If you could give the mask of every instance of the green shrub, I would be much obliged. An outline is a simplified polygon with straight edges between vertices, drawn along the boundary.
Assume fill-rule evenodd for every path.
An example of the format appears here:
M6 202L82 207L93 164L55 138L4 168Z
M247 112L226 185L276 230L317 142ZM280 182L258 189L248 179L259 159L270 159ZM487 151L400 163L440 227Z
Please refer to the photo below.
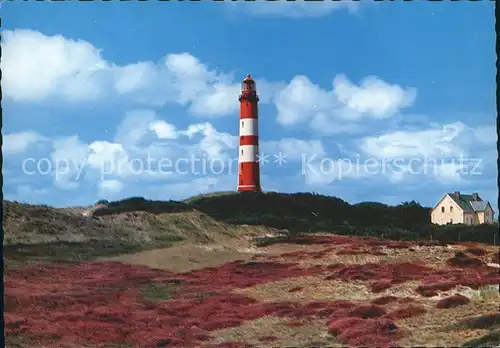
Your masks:
M109 202L106 207L100 208L94 211L94 215L98 216L118 213L138 211L146 211L152 213L172 213L176 212L189 211L194 209L188 204L175 201L159 201L147 200L141 197L134 197L119 201Z

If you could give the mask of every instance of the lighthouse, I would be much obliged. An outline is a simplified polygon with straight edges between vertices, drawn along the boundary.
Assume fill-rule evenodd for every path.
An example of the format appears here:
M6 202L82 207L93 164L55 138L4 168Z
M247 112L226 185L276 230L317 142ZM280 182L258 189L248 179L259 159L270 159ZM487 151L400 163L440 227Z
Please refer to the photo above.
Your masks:
M258 157L258 103L259 99L256 90L255 82L249 74L242 82L242 86L241 93L239 97L240 106L239 135L240 136L239 143L238 180L237 191L261 191L260 182L260 171Z

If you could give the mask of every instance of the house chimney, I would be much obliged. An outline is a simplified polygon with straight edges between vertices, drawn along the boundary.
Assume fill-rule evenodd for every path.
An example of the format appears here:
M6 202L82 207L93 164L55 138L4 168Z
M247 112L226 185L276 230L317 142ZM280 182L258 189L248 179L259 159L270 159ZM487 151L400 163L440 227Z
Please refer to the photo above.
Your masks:
M478 201L479 199L478 193L473 193L472 196L474 201Z
M456 197L457 196L459 199L460 197L460 192L459 191L455 191L454 193Z

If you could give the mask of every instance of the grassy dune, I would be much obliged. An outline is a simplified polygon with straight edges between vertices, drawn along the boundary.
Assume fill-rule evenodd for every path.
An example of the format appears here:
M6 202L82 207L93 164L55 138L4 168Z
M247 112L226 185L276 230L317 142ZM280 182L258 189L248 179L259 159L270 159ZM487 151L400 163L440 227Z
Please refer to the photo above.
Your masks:
M253 234L264 234L273 229L257 226L251 230L215 220L207 215L191 209L182 212L166 213L151 213L144 211L132 211L116 213L92 218L83 216L81 210L62 209L4 201L4 254L7 266L21 262L61 262L90 260L95 258L171 246L180 242L201 244L212 243L224 243Z

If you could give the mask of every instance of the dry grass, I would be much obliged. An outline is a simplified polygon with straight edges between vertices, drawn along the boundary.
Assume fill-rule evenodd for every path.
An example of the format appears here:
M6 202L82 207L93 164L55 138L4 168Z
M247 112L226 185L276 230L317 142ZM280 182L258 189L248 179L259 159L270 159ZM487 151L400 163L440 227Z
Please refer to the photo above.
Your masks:
M108 261L113 261L130 264L143 265L154 268L167 270L175 272L186 272L207 267L215 267L225 263L240 260L247 261L254 255L250 253L240 252L236 250L227 248L214 248L212 250L210 245L204 246L183 244L168 248L158 249L131 254L121 255L116 257L106 258L102 259Z
M324 250L324 246L318 245L307 245L293 244L280 243L267 246L258 248L261 252L268 256L277 257L276 261L280 260L280 255L293 252L312 252Z
M458 346L470 339L479 337L485 334L486 330L476 330L466 329L450 332L444 328L467 317L480 315L497 313L500 303L497 299L489 299L483 300L473 300L469 304L453 308L445 309L439 309L433 308L428 312L422 316L405 319L399 321L399 325L409 331L410 335L398 342L402 346Z
M4 246L20 244L25 245L35 245L62 242L80 243L90 241L118 241L131 244L153 244L166 238L177 237L193 243L219 243L229 239L248 238L257 235L275 232L273 229L260 226L245 227L232 225L218 221L198 211L193 211L178 213L166 213L154 214L146 212L136 212L120 213L94 218L84 217L78 208L58 209L46 206L22 204L17 202L3 201L4 215Z
M337 255L337 252L344 249L344 246L338 245L319 246L315 245L308 246L304 245L294 245L278 244L264 249L271 255L276 255L275 250L280 250L280 254L291 252L313 252L327 250L322 258L313 258L309 257L292 259L284 255L275 259L275 261L287 263L291 261L298 262L301 266L308 267L318 265L326 266L337 263L340 263L348 265L374 263L394 263L413 262L417 261L426 263L428 266L437 267L442 267L446 266L446 260L454 255L459 248L448 246L429 246L415 247L411 250L407 249L393 249L382 247L380 250L388 255L375 255L365 254L351 255L345 254Z
M405 298L412 297L416 304L423 306L428 312L422 316L399 320L398 325L409 335L397 343L401 346L457 346L471 339L480 337L488 332L487 330L462 329L451 333L443 329L451 323L455 323L466 317L494 313L500 308L500 296L496 285L484 287L478 290L474 290L468 287L460 286L449 291L443 292L434 297L422 297L414 291L421 282L413 281L394 286L377 294L371 293L368 282L345 282L332 280L326 281L319 277L303 277L276 282L268 283L238 291L265 302L284 300L307 302L318 300L343 300L368 301L377 297L390 296ZM428 266L439 268L446 267L446 260L453 256L455 252L467 250L465 246L455 245L453 246L430 246L416 247L412 250L404 249L382 249L387 255L378 256L370 255L336 255L336 251L342 249L342 246L337 246L323 257L314 259L309 257L295 260L304 266L323 265L329 265L337 263L349 264L423 262ZM435 305L438 300L458 293L471 298L471 302L463 306L447 309L437 309ZM491 246L480 245L488 254L478 257L486 262L497 249ZM316 252L318 248L301 247L292 251L305 251ZM289 290L298 287L304 288L300 291L290 293ZM291 261L285 257L277 259L283 262Z
M332 301L339 300L348 300L359 301L370 300L379 297L381 294L373 294L367 286L362 282L346 282L334 280L323 280L324 277L312 276L307 277L300 277L273 282L269 282L252 287L243 289L235 290L237 293L251 297L263 302L291 301L306 302L310 302L324 300ZM301 291L289 292L290 290L299 287L304 289Z
M486 251L486 254L482 255L475 255L468 253L472 256L479 259L483 262L487 264L492 262L492 257L499 252L499 248L498 246L479 244L478 242L477 247L477 248L482 249ZM453 247L458 251L461 251L466 252L469 247L470 249L470 246L457 245Z
M358 281L324 280L324 277L314 276L307 277L300 277L261 284L253 287L235 290L236 293L251 297L263 302L292 301L303 302L344 300L355 301L369 301L379 297L392 296L400 298L411 298L417 303L431 307L435 306L436 302L443 298L456 293L462 294L468 297L486 299L493 301L495 297L494 292L488 291L484 288L480 291L475 291L468 287L458 287L434 297L423 297L414 290L423 283L419 281L408 281L402 284L393 285L392 287L383 291L376 293L371 292L369 282ZM297 288L303 288L299 291L289 291Z
M288 323L298 321L287 318L280 318L271 316L267 316L246 323L240 326L233 328L219 330L212 333L215 337L210 343L215 344L220 344L226 342L240 342L254 345L260 347L320 347L339 347L343 346L335 341L335 339L326 333L325 328L327 324L327 320L315 319L304 321L302 326L289 326ZM275 338L266 342L266 338Z
M272 232L272 230L261 226L254 226L250 228L239 226L234 226L220 223L201 213L179 213L173 225L181 230L175 232L176 235L181 235L186 238L184 243L170 247L141 251L137 253L130 253L113 257L102 258L102 260L144 265L150 267L169 270L175 272L186 272L207 267L216 267L225 263L239 260L246 261L250 259L257 253L262 251L252 246L251 240L253 236ZM171 218L166 214L165 218L159 215L158 219Z
M333 280L324 281L321 277L302 277L267 283L248 288L236 290L237 293L251 297L263 302L293 301L303 303L318 301L350 300L362 303L384 296L393 296L401 298L414 298L413 304L424 307L427 311L424 315L398 320L397 325L408 335L399 342L399 346L457 346L470 339L484 335L488 331L480 330L463 329L455 332L444 331L446 327L467 317L488 314L497 312L500 307L500 296L496 286L491 286L475 291L467 287L459 287L431 298L421 296L414 291L420 283L419 281L406 282L376 294L371 293L367 284L360 282L345 282ZM219 340L245 340L249 337L265 336L287 337L289 328L285 323L285 319L267 318L263 321L255 321L244 326L223 331ZM300 345L311 338L325 337L326 325L324 321L318 320L313 322L312 327L302 326L300 333L290 333L293 337L291 341L278 341L282 343ZM439 299L456 293L464 294L471 298L471 302L463 306L447 309L437 309L436 304ZM389 311L398 307L397 302L383 306ZM300 335L305 341L292 341L297 339L294 335ZM289 292L292 288L303 287L301 291ZM309 335L302 330L310 330ZM297 332L295 327L292 332ZM322 321L323 327L319 325Z
M422 262L429 266L440 267L445 267L448 259L454 255L456 251L454 247L444 246L417 246L411 249L414 250L406 249L395 249L385 250L389 254L381 261L388 263L418 262Z

